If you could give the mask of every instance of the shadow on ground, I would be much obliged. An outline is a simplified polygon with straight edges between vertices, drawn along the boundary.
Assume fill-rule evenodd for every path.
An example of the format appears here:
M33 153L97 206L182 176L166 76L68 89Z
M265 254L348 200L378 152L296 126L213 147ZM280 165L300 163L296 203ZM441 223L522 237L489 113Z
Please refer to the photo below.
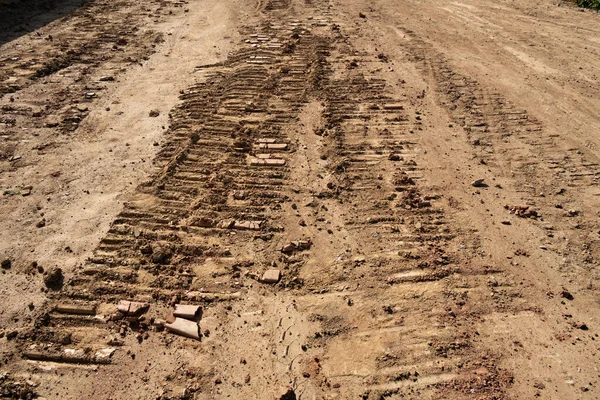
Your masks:
M53 21L71 13L91 0L0 0L0 46L17 38L42 27Z

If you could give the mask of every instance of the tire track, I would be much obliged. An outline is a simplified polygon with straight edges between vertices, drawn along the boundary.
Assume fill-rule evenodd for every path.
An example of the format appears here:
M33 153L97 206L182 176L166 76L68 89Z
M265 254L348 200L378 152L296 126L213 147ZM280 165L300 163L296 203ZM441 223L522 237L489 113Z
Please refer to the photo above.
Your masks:
M359 66L378 61L376 57L345 46L352 38L324 4L294 4L295 14L289 13L290 2L271 1L264 7L265 22L244 32L246 39L224 64L198 67L206 79L182 93L180 105L172 111L167 141L155 161L159 172L130 198L91 258L54 300L78 304L99 303L100 310L111 310L119 299L149 301L156 310L179 301L204 301L202 350L194 353L204 368L190 391L208 392L217 397L258 398L291 389L298 398L342 397L371 399L404 397L441 398L454 391L464 398L489 394L501 399L509 377L495 367L494 356L476 350L471 322L491 307L480 304L488 272L461 262L461 256L453 248L456 235L417 165L419 144L410 134L421 125L422 118L410 105L387 94L386 81L369 75ZM88 317L73 317L58 324L59 316L51 311L45 325L36 327L34 334L60 347L55 327L65 332L95 328ZM106 330L126 337L123 349L129 349L138 325L109 320ZM256 282L265 269L274 267L283 271L282 281L272 288ZM176 337L178 345L192 352L194 346ZM183 383L186 374L180 371L174 381ZM102 346L99 342L87 346L95 350Z
M465 129L476 156L499 175L513 180L522 197L522 204L539 209L543 219L535 223L549 234L545 244L565 258L559 270L577 282L580 287L589 287L589 282L598 275L594 271L600 260L600 239L597 234L599 225L586 217L592 215L600 204L596 188L600 177L600 160L594 150L580 145L566 135L550 135L541 122L532 117L527 111L514 106L501 94L485 89L479 82L454 70L446 58L411 31L404 31L410 39L406 45L410 60L418 64L425 76L430 76L434 83L441 103L448 111L455 123ZM568 236L568 245L558 237Z

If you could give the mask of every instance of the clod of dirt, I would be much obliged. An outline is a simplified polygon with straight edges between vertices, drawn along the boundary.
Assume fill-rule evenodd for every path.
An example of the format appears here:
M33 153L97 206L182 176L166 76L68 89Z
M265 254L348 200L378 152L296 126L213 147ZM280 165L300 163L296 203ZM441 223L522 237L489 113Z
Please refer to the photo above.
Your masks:
M64 281L64 277L61 268L53 267L48 270L44 277L44 282L46 286L51 289L58 290L62 287Z
M6 259L1 262L1 268L4 269L10 269L12 265L12 261L10 259Z
M72 334L70 333L60 333L58 334L57 335L56 340L59 344L64 345L68 345L72 343Z
M574 298L574 297L567 289L563 288L561 292L561 297L566 299L569 300L573 300Z
M172 255L172 250L168 247L156 243L152 245L152 250L151 261L156 264L160 264L164 265L169 263Z

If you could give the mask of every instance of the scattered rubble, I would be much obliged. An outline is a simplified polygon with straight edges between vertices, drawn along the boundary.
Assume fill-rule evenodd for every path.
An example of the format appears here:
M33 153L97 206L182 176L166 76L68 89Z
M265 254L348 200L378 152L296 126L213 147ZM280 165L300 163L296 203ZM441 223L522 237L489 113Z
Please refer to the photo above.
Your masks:
M293 252L306 250L310 249L312 245L312 241L309 239L307 240L301 240L292 242L282 247L281 251L288 254Z
M509 210L511 214L514 214L519 217L524 218L530 218L535 219L540 217L540 215L536 209L530 206L526 205L520 205L510 206L506 205L505 208Z

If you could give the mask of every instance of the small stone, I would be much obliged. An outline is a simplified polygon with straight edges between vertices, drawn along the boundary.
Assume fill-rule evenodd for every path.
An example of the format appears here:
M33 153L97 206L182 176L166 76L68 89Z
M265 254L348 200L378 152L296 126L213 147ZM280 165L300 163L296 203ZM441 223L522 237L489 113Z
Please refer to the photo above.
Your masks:
M400 161L402 160L402 156L394 153L395 154L389 154L391 155L387 158L391 161Z
M267 270L263 275L261 279L262 282L272 284L278 283L281 277L281 271L277 269L270 269L272 270Z
M12 261L9 259L4 259L1 263L1 268L4 269L10 269L12 266Z
M475 180L470 184L474 187L478 187L482 188L484 187L488 187L488 186L484 181L484 179L478 179L476 180Z
M284 246L281 251L284 253L290 253L294 252L297 248L297 246L293 243L291 243Z
M157 110L152 110L149 112L149 116L152 117L158 117L160 114L161 113Z
M511 225L511 221L507 220L504 220L500 222L504 225Z
M540 381L536 381L533 385L536 389L540 389L541 390L545 389L545 387L544 383Z
M298 222L299 225L305 227L307 225L304 219L300 219Z
M49 116L47 119L46 123L46 127L52 128L56 127L60 124L60 120L55 116Z
M6 336L7 340L11 340L15 338L18 334L18 331L16 330L14 330L7 333L6 332Z
M36 225L37 228L40 228L45 227L46 223L46 221L47 220L43 219L39 221Z
M573 326L574 327L581 330L587 330L589 329L587 325L583 322L579 321L580 322L575 322L572 324Z

